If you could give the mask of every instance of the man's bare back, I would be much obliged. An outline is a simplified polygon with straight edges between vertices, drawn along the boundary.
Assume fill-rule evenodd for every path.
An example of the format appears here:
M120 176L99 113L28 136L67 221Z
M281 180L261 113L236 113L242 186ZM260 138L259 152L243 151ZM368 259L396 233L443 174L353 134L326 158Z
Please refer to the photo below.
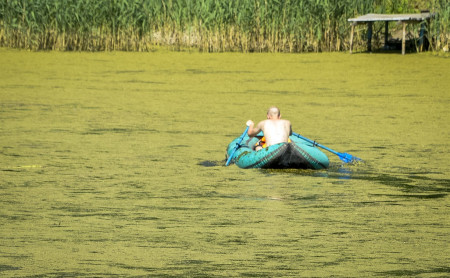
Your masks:
M278 119L276 120L269 119L263 121L258 124L263 132L265 137L267 146L268 146L284 142L288 142L289 136L291 132L291 123L287 120Z
M271 107L267 113L267 119L260 122L255 126L252 120L247 121L247 126L249 126L248 134L251 138L255 136L261 131L263 131L266 141L266 145L268 146L284 142L288 142L289 137L292 133L292 130L290 121L281 119L280 110L276 107Z

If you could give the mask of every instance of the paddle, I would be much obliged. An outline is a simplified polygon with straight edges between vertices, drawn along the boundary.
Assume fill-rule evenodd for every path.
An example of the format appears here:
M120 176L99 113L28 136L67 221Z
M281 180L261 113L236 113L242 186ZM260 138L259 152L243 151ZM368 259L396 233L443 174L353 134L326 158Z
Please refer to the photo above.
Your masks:
M313 144L314 145L318 146L334 154L338 155L341 160L346 163L357 161L361 161L363 160L359 158L347 153L340 153L333 150L316 142L301 135L293 132L292 135L293 135L302 139Z
M240 144L247 133L249 129L249 127L248 125L246 129L239 139L239 141L237 142L235 147L231 153L226 163L226 165L227 167L230 163L234 155L234 154L238 148L239 148Z

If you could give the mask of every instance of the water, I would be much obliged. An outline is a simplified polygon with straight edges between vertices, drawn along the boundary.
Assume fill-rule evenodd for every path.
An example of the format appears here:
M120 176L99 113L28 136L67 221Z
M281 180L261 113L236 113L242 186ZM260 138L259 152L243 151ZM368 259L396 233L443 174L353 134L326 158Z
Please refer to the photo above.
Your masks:
M449 59L429 55L365 54L207 54L158 50L152 53L92 53L30 52L0 49L0 275L7 277L121 276L192 277L389 277L397 276L444 277L449 276L449 120ZM243 170L233 165L225 167L225 149L229 142L243 132L247 120L261 121L270 105L280 106L283 117L292 121L294 131L340 152L347 152L366 161L355 165L344 165L330 152L331 168L323 171L297 170Z

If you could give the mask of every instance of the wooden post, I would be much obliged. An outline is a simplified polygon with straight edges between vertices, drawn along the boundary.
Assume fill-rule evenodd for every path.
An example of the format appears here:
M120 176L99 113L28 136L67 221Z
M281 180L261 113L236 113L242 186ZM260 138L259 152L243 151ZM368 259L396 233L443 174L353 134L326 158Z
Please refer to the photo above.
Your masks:
M425 28L425 24L423 21L421 24L419 36L419 52L422 52L423 50L424 38Z
M372 50L372 24L373 26L372 22L368 22L368 51L371 52Z
M354 29L355 24L353 22L351 27L350 42L350 54L352 54L353 41Z
M388 48L388 33L389 35L388 30L389 22L387 21L385 21L385 40L384 49L387 50Z
M406 23L405 21L401 22L403 23L403 29L402 44L402 55L405 55L405 51L406 39Z

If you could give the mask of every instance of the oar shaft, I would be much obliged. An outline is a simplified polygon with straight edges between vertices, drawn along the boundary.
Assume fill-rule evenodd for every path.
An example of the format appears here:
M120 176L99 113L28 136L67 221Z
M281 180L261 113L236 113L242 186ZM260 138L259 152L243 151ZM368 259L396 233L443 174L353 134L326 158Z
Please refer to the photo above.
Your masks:
M347 153L340 153L329 148L320 144L319 144L312 140L293 132L292 134L304 140L322 148L332 153L337 155L340 159L346 163L357 161L362 161L360 158L353 156Z
M308 142L313 144L314 145L318 146L333 153L337 155L339 155L341 154L331 149L316 142L301 135L294 132L292 132L293 135L298 137Z
M227 167L230 163L236 151L239 147L243 139L247 133L249 129L249 127L248 125L246 129L239 139L239 141L237 142L235 147L228 158L227 163L226 161L226 165Z

